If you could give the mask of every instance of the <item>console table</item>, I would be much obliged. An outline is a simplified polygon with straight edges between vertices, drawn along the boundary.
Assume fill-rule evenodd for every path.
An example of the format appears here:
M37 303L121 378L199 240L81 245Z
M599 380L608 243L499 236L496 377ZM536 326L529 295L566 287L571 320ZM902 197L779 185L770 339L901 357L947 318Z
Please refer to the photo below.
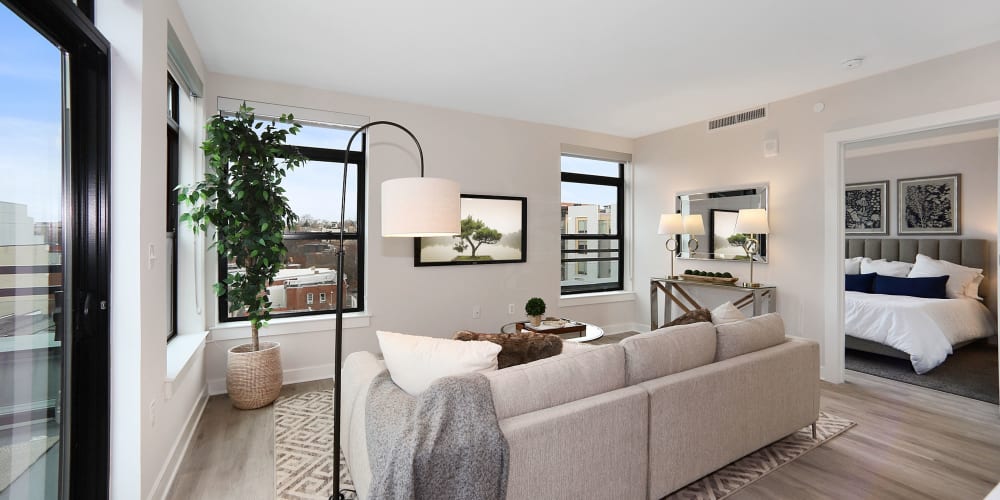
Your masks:
M758 287L749 287L737 284L728 284L679 279L661 278L650 278L650 328L655 330L662 324L659 320L659 293L662 292L666 298L663 308L664 323L669 321L672 316L672 307L675 303L682 311L687 312L704 307L695 300L685 288L693 287L710 289L741 294L732 304L741 309L752 304L752 315L756 316L766 312L776 312L776 286L770 285L762 285ZM766 300L768 309L763 311L763 304Z

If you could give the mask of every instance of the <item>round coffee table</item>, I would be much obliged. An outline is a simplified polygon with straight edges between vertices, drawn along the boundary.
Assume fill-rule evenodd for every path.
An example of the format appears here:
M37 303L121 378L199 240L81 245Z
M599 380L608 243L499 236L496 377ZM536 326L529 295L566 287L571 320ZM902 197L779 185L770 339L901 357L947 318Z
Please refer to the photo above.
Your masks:
M564 341L581 343L595 340L602 337L605 332L601 327L591 324L578 321L574 323L585 325L586 329L583 336L571 337L562 337ZM500 329L500 333L517 333L516 328L517 323L526 323L531 321L529 320L522 320L503 325Z

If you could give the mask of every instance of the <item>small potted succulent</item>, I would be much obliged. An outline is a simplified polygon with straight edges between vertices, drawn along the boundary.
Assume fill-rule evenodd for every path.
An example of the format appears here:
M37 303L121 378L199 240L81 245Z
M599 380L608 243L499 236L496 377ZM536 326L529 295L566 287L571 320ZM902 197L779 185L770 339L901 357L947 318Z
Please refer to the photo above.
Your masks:
M530 317L532 326L539 326L542 320L542 316L546 310L546 303L540 298L534 297L529 299L525 305L525 312Z

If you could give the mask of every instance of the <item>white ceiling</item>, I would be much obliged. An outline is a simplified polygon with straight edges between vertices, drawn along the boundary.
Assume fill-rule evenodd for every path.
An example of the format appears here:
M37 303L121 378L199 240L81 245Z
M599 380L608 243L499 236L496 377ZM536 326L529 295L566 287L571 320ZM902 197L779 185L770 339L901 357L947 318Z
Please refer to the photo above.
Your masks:
M210 72L218 72L505 117L636 137L863 77L1000 40L1000 1L992 0L510 0L487 2L472 0L292 0L178 0ZM857 56L867 57L861 69L843 70L839 62Z

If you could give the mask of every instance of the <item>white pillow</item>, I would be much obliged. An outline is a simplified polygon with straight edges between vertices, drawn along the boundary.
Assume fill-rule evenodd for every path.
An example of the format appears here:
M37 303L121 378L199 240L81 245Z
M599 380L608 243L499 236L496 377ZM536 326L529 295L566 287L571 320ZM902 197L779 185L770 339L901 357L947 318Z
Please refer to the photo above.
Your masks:
M968 296L967 287L975 281L977 277L982 275L982 269L967 267L943 260L934 259L922 254L918 254L913 268L908 277L920 277L949 276L946 286L946 297L951 298L960 298ZM975 298L979 296L977 292L970 297ZM978 287L975 291L978 292Z
M861 261L865 259L862 257L855 257L851 258L845 258L845 274L855 275L860 274Z
M449 339L418 336L382 331L376 333L386 366L394 383L411 395L416 396L428 388L432 382L441 377L478 372L496 371L498 367L497 357L501 349L500 345L486 341L461 341Z
M716 325L731 323L744 320L748 318L731 302L727 302L715 308L711 312L712 322Z
M979 295L979 289L980 285L984 279L984 275L980 274L975 280L968 285L965 291L965 296L982 301L985 299Z
M913 264L897 261L887 261L884 259L874 260L866 259L861 261L860 266L860 274L876 273L884 276L901 277L908 277Z

